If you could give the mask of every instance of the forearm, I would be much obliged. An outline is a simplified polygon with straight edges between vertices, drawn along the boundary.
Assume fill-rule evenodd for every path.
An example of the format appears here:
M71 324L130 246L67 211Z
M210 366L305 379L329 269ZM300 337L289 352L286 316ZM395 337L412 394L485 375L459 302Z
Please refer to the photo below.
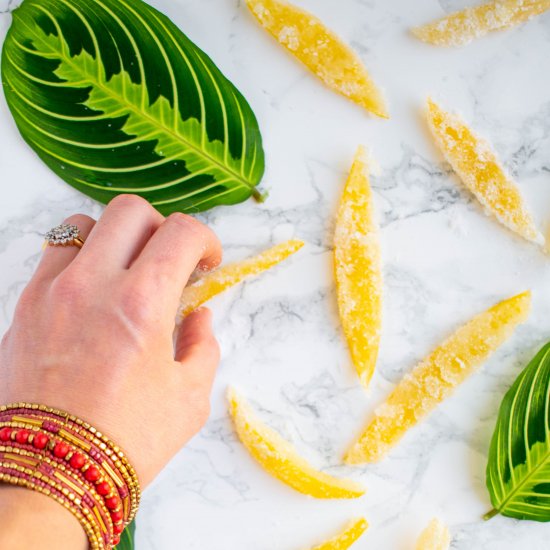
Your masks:
M31 548L39 548L43 550L58 550L62 548L68 550L86 550L89 546L83 529L69 511L52 499L30 490L6 485L0 485L0 547L12 550L27 550Z
M188 315L179 326L174 346L174 315L178 308L182 291L195 269L210 270L221 262L221 245L213 233L199 222L179 212L165 218L141 197L126 195L112 201L97 224L93 219L79 214L64 221L67 226L77 225L82 246L47 244L39 266L16 306L13 322L4 338L0 339L0 403L0 445L5 485L0 484L0 550L86 550L88 546L108 550L118 544L125 527L132 522L140 502L140 486L148 485L175 454L202 428L208 415L210 395L220 351L213 335L210 312L203 308ZM51 491L81 517L83 528L67 509L50 498L8 483L17 482L13 475L22 473L28 482ZM56 228L56 235L76 229Z

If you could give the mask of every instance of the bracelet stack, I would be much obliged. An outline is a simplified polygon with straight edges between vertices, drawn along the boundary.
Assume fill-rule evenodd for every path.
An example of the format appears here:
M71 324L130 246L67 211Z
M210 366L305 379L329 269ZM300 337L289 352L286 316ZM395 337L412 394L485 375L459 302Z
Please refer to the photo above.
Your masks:
M140 489L136 473L119 447L89 424L67 413L42 405L19 403L0 407L0 482L7 483L34 490L51 497L68 509L79 521L87 534L91 550L110 550L119 543L121 533L135 516L140 501Z

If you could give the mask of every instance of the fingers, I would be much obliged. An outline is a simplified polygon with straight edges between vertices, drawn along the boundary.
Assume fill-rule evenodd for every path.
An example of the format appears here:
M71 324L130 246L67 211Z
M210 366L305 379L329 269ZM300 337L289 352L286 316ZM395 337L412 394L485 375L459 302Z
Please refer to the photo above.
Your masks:
M176 340L175 360L182 363L183 370L182 374L185 380L210 392L220 360L220 350L212 330L212 315L209 309L203 308L188 315L181 325Z
M46 246L41 260L33 278L36 280L52 280L60 274L77 256L82 251L76 246ZM63 223L71 225L75 225L79 228L81 238L86 241L96 222L93 218L83 214L76 214L66 219Z
M213 232L203 224L189 216L180 213L176 213L169 216L150 239L132 266L130 271L146 293L154 293L158 298L167 300L172 308L176 306L192 272L196 269L197 265L204 269L210 269L218 265L221 260L222 251L220 242Z
M127 269L139 254L152 235L164 221L164 217L157 211L144 199L135 195L119 195L110 202L90 234L75 263L87 268L100 268L110 270Z

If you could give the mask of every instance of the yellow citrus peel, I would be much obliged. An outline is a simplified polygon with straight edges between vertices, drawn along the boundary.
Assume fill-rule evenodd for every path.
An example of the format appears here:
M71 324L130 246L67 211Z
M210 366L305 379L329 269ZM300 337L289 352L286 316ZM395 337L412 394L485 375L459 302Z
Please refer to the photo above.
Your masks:
M382 306L382 287L381 258L377 224L375 220L372 193L369 182L366 150L360 146L356 155L341 201L338 213L334 240L335 248L335 270L340 317L355 368L363 385L367 387L374 372L378 354L381 330Z
M304 243L298 240L291 240L275 246L257 256L238 263L230 264L204 276L194 283L184 289L181 299L179 317L184 317L212 298L249 277L257 275L281 262L302 248Z
M433 519L427 527L422 533L417 541L416 550L448 550L450 546L450 536L448 528L437 519Z
M458 46L466 44L477 38L485 35L492 31L505 29L522 23L550 9L550 0L496 0L453 13L448 16L423 26L412 29L412 33L421 40L434 45L445 46Z
M357 498L363 495L365 491L361 485L351 480L335 478L317 470L297 454L293 447L276 432L262 423L257 417L248 403L231 387L228 392L229 409L239 438L255 460L269 473L284 483L301 493L320 499L348 499Z
M315 16L289 3L279 0L246 0L250 9L263 28L267 30L282 45L330 88L353 101L379 117L388 118L388 114L384 99L358 56L349 46L344 43Z
M311 549L312 550L345 550L351 547L364 533L368 528L368 522L363 517L352 522L346 527L344 531L337 536Z
M434 101L428 100L428 122L436 142L446 158L465 185L485 208L487 212L493 215L501 223L524 238L542 245L545 239L536 228L516 185L505 172L488 143L473 133L458 116L444 111Z
M515 327L526 319L530 310L531 292L526 292L501 302L475 317L460 328L403 378L386 400L374 413L374 417L361 436L350 448L345 458L347 464L356 464L379 461L407 432L443 401L486 360L488 356L510 337Z

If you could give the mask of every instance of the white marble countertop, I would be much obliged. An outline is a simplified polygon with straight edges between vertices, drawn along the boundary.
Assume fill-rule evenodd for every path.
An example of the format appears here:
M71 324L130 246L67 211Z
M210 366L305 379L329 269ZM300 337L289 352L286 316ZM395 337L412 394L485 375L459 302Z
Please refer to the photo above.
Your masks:
M427 95L458 111L494 145L514 175L541 229L550 219L550 13L514 30L495 34L461 49L437 49L418 42L407 35L407 28L469 4L466 0L345 0L295 0L325 20L357 49L376 79L386 89L392 116L390 121L377 120L323 87L259 29L241 0L151 0L207 52L248 98L259 118L265 141L268 167L263 186L270 191L269 201L216 209L202 216L219 234L229 259L240 259L293 236L306 240L307 247L283 266L212 301L224 357L212 399L212 418L204 430L170 465L146 494L139 519L138 550L299 550L336 533L350 518L365 513L372 527L354 549L412 550L418 533L434 515L450 525L455 550L540 550L549 548L550 526L498 517L485 524L479 517L491 507L484 482L488 448L501 398L522 367L550 337L550 259L483 215L482 209L462 187L430 140L422 114ZM374 408L403 374L458 325L499 300L528 288L534 291L534 309L529 321L447 402L418 427L379 465L353 469L338 465L343 452ZM384 329L378 370L369 396L358 386L337 321L331 259L331 241L336 205L357 144L369 145L383 170L373 182L382 231L385 282ZM8 327L16 300L40 257L41 234L76 210L98 217L102 207L70 188L45 167L19 137L4 100L0 99L0 333ZM368 494L358 501L315 501L292 491L262 471L236 439L226 412L224 393L228 384L236 384L260 411L261 417L285 436L316 465L332 473L354 477L367 485ZM18 1L0 0L0 41L11 23L7 9Z

